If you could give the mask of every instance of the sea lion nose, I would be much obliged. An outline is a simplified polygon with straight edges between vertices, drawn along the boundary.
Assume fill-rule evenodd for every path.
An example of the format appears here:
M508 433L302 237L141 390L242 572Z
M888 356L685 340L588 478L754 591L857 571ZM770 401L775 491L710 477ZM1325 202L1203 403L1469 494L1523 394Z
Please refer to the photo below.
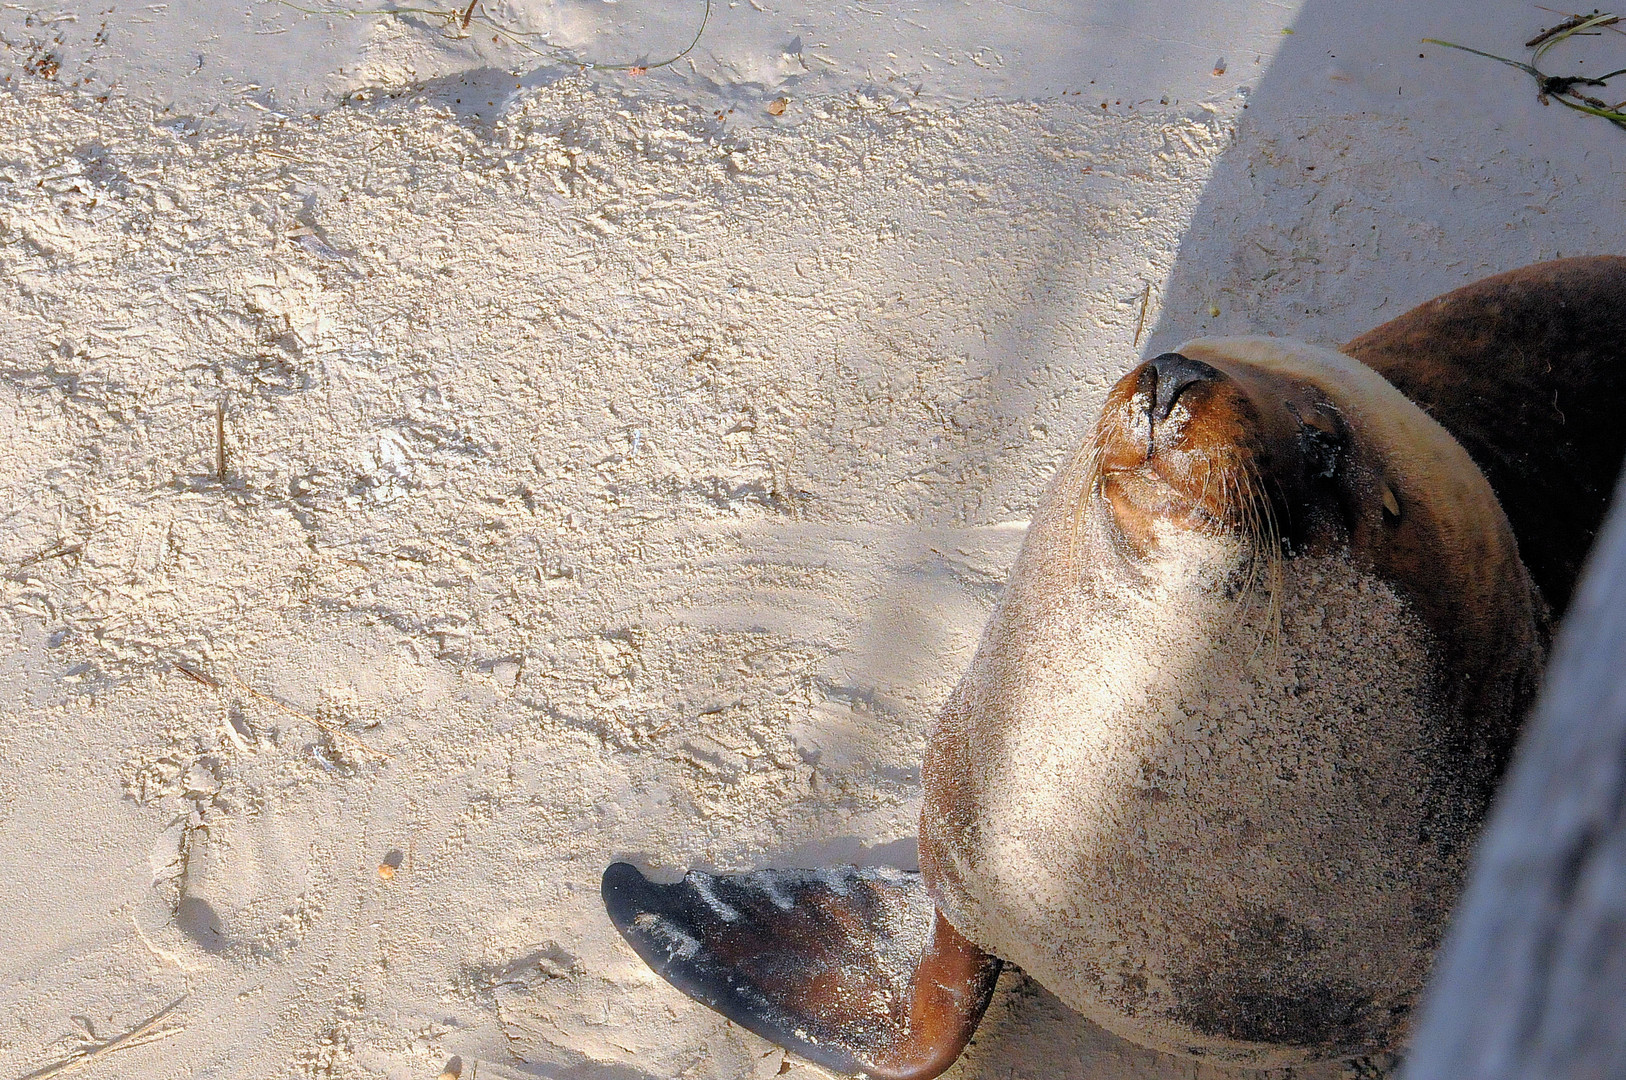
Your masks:
M1193 384L1221 379L1221 372L1206 363L1172 352L1159 355L1144 364L1137 391L1145 395L1147 412L1153 425L1162 424L1167 418L1180 394Z

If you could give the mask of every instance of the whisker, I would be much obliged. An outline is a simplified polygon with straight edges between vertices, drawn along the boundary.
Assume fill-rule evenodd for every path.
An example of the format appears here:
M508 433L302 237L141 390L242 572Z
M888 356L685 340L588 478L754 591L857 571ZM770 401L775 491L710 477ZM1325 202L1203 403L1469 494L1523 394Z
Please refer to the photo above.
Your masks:
M1210 451L1205 451L1202 455L1204 471L1203 485L1195 504L1200 507L1206 504L1208 494L1214 471L1214 454Z
M1257 559L1251 553L1257 542L1259 523L1252 504L1251 494L1244 486L1245 476L1233 469L1224 469L1221 474L1228 481L1223 491L1225 498L1224 513L1227 518L1234 514L1238 521L1243 540L1250 550L1247 577L1239 587L1232 624L1239 626L1245 620L1258 575Z
M1082 460L1079 491L1072 508L1067 565L1070 577L1077 574L1077 554L1080 536L1084 523L1088 505L1099 493L1100 475L1100 462L1103 449L1098 435L1093 432L1080 449Z
M1229 501L1234 486L1234 503L1228 501L1226 512L1228 516L1234 514L1241 541L1247 550L1246 576L1239 585L1232 620L1233 627L1239 628L1246 623L1261 575L1261 558L1266 530L1266 523L1261 516L1256 486L1245 464L1227 471L1225 475L1233 480L1233 485L1227 485L1226 494Z
M1262 513L1264 529L1255 556L1266 558L1268 567L1266 617L1256 651L1263 646L1265 638L1270 637L1273 645L1273 667L1279 667L1281 644L1281 600L1280 593L1283 582L1283 562L1280 526L1267 488L1255 465L1250 462L1248 466L1250 485L1253 490L1256 509Z

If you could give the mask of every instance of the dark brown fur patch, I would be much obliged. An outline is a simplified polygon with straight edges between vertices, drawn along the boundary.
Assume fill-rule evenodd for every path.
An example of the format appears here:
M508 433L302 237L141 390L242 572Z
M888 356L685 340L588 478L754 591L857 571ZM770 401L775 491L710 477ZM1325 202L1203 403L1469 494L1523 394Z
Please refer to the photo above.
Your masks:
M1377 370L1455 436L1487 476L1518 539L1522 559L1556 617L1562 615L1607 507L1626 449L1626 257L1600 256L1545 262L1488 278L1427 302L1344 345L1341 351Z

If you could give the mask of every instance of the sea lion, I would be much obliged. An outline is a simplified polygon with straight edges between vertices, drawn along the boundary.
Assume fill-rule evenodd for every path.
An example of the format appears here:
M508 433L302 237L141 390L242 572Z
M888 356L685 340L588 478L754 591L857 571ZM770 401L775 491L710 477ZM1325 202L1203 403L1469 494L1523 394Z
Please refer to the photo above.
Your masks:
M1421 984L1501 764L1541 671L1540 603L1491 487L1458 442L1372 370L1331 351L1273 338L1201 339L1143 364L1113 387L1091 440L1058 475L1039 510L975 660L939 719L925 757L920 866L945 918L977 945L1016 964L1100 1026L1143 1045L1229 1062L1271 1067L1390 1046Z
M919 876L854 869L689 877L659 886L625 863L606 870L603 895L614 925L663 977L745 1026L836 1070L879 1077L932 1078L952 1064L982 1016L1002 959L1017 963L1069 1005L1109 1030L1156 1050L1264 1067L1398 1049L1492 793L1542 671L1551 615L1563 609L1625 451L1626 258L1542 263L1434 300L1335 351L1275 338L1203 338L1137 365L1113 387L1091 436L1051 482L972 665L935 724L925 757Z

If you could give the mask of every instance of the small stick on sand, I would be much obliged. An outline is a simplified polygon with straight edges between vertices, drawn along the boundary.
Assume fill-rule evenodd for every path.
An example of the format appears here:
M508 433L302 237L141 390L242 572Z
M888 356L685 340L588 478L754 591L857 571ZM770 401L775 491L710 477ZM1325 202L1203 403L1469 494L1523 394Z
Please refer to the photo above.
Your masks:
M291 716L310 724L334 739L342 742L357 751L376 760L388 759L392 757L389 753L373 748L341 728L318 719L248 685L229 673L227 679L242 692ZM172 662L172 667L185 676L200 684L215 690L221 689L222 683L212 676L177 662Z
M126 1034L82 1049L64 1059L18 1078L18 1080L46 1080L74 1071L118 1050L146 1044L178 1033L184 1029L184 1025L168 1028L155 1032L154 1028L173 1012L188 996L184 994L173 1002Z
M218 481L224 485L227 478L227 453L226 449L224 415L225 409L223 401L217 401L216 412L216 476Z
M220 683L212 677L179 663L174 663L172 666L183 675L211 689L219 689Z
M47 550L25 558L16 564L19 568L52 559L61 558L80 554L84 548L82 544L69 545L65 540L59 540L57 544Z
M1151 290L1151 284L1147 283L1143 292L1132 349L1138 348L1144 330Z
M1597 13L1593 15L1575 15L1549 29L1545 29L1524 44L1529 48L1535 48L1556 35L1582 28L1584 23L1594 26L1609 26L1620 20L1610 16L1604 21L1595 21L1594 17Z
M389 759L392 755L369 746L343 729L327 723L309 714L305 713L253 688L232 675L228 676L234 684L245 693L290 715L311 724L331 737L344 743L365 755L378 759Z

